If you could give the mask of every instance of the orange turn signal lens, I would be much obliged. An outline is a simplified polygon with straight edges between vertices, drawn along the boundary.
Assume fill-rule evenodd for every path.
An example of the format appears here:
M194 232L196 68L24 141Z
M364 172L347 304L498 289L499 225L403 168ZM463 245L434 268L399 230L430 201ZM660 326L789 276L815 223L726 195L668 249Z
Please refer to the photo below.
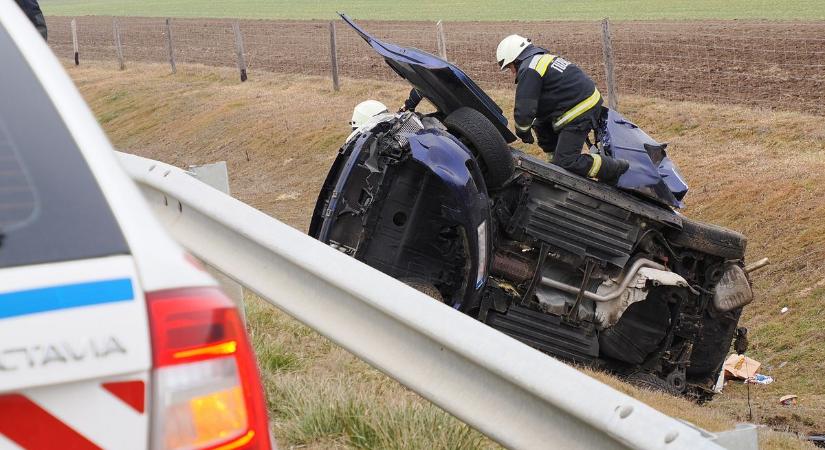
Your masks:
M176 352L172 355L176 359L190 358L190 357L207 355L214 356L226 355L235 353L237 349L237 341L230 341L223 343Z
M216 392L189 400L189 407L195 435L194 444L198 446L230 438L247 429L247 418L242 389L240 385L226 390Z
M251 429L243 388L238 377L236 363L233 357L227 356L191 363L180 364L157 369L155 380L161 394L156 398L155 403L158 422L158 448L173 449L186 449L212 447L218 445L229 445L246 436Z
M228 443L215 448L214 450L233 450L241 447L247 444L255 437L255 433L252 429L248 433L241 437Z

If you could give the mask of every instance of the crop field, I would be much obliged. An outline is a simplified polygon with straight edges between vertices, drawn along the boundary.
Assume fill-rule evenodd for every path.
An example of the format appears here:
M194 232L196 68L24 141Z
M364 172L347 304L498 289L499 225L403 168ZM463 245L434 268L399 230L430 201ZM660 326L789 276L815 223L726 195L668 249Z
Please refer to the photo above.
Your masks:
M776 378L772 385L750 387L751 419L745 386L733 381L711 402L701 405L632 387L601 373L590 374L670 414L711 430L731 428L735 422L752 420L782 431L813 433L825 432L825 363L821 346L825 339L825 317L820 313L825 296L825 221L825 183L825 125L821 117L803 113L756 110L747 107L624 96L621 110L658 140L670 142L670 152L691 186L685 213L690 217L739 230L749 237L748 262L767 256L773 264L753 277L757 299L745 311L742 324L750 328L751 356L764 364L760 372ZM341 92L333 92L327 78L263 72L241 85L234 69L181 65L175 76L160 64L132 64L124 71L103 63L94 66L66 67L115 145L124 150L180 166L227 160L234 196L302 231L307 228L315 197L336 151L349 132L347 122L353 105L366 98L376 98L391 106L400 105L409 88L401 82L343 79ZM496 448L495 444L259 299L248 296L249 323L265 380L277 438L283 448ZM762 431L765 448L801 448L802 442L774 432ZM511 89L490 89L490 94L507 111L512 109ZM796 393L800 404L789 408L777 404L779 396Z
M307 1L273 0L211 0L207 2L200 0L40 0L46 15L111 15L189 17L227 17L269 19L333 19L335 10L344 10L354 17L364 19L403 20L521 21L544 20L592 20L607 17L617 20L650 20L673 19L681 20L716 19L812 20L825 18L825 4L818 0L789 0L779 1L757 0L586 0L577 1L543 0L510 1L500 0L463 0L447 2L436 0L404 1L372 0L359 0L344 2L329 0Z
M698 21L694 22L617 22L611 26L616 79L619 95L630 94L678 100L699 100L813 112L820 111L825 92L825 22ZM448 58L485 87L512 87L512 78L498 71L493 60L494 49L502 37L515 32L530 36L534 41L575 62L596 80L602 92L606 92L601 23L592 22L448 22L444 24ZM240 20L250 77L261 71L268 71L327 76L330 72L329 23L318 21ZM219 19L173 19L171 26L177 62L231 67L236 65L236 53L231 21ZM165 19L161 18L121 17L118 21L126 62L168 62ZM395 81L396 76L349 27L339 20L337 24L337 58L342 76ZM114 61L116 52L113 46L112 17L77 17L77 26L81 62ZM435 27L433 22L364 21L359 23L378 36L396 43L436 53ZM49 43L56 54L67 61L74 59L69 17L51 17Z

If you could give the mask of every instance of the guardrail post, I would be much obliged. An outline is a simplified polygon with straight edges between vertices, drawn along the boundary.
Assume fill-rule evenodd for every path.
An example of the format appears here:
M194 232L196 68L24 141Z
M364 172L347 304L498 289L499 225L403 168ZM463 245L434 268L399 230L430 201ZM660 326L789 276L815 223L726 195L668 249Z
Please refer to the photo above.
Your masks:
M236 48L238 69L239 69L241 82L248 80L247 73L247 68L245 58L245 53L243 39L238 22L234 22L232 26L234 32Z
M204 183L228 195L231 195L229 184L227 165L225 161L220 161L216 163L200 165L190 165L187 170L192 176ZM214 267L204 262L205 268L219 283L226 294L235 304L243 320L246 321L244 298L244 291L241 285Z
M171 25L171 19L167 17L165 21L165 25L167 40L167 47L169 60L172 72L174 75L176 72L176 65L174 52L174 48L172 36Z
M329 23L330 41L331 69L333 86L334 91L340 91L339 73L339 69L337 55L337 51L336 34L335 25L334 21Z
M614 76L614 64L610 32L609 19L605 17L602 21L603 53L606 77L608 102L609 108L617 111L618 105L618 97L615 79Z
M71 21L71 30L73 46L74 56L74 61L76 66L80 65L79 64L79 48L77 34L77 28L76 19L73 18Z

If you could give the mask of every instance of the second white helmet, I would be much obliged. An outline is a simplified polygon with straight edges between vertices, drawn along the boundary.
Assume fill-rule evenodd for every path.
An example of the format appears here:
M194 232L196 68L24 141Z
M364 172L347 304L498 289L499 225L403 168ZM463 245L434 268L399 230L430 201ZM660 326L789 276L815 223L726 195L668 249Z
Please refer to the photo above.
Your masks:
M516 58L529 46L531 42L530 40L519 35L514 34L506 37L499 43L496 52L496 59L502 71L508 65L515 61Z
M363 125L369 120L376 115L388 112L388 108L382 103L378 101L369 99L362 102L355 106L350 124L353 130L357 129Z

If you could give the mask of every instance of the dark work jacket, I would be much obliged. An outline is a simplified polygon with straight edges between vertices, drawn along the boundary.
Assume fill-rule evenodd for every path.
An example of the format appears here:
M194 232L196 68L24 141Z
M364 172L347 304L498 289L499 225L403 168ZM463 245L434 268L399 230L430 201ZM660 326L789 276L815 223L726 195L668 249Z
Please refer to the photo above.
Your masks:
M47 29L46 22L37 0L16 0L16 2L43 37L45 39L47 39Z
M514 113L514 117L517 128L524 130L530 127L534 120L542 124L554 121L575 106L592 95L595 89L595 83L580 68L561 57L555 56L540 47L526 49L520 56L516 80L517 84Z

